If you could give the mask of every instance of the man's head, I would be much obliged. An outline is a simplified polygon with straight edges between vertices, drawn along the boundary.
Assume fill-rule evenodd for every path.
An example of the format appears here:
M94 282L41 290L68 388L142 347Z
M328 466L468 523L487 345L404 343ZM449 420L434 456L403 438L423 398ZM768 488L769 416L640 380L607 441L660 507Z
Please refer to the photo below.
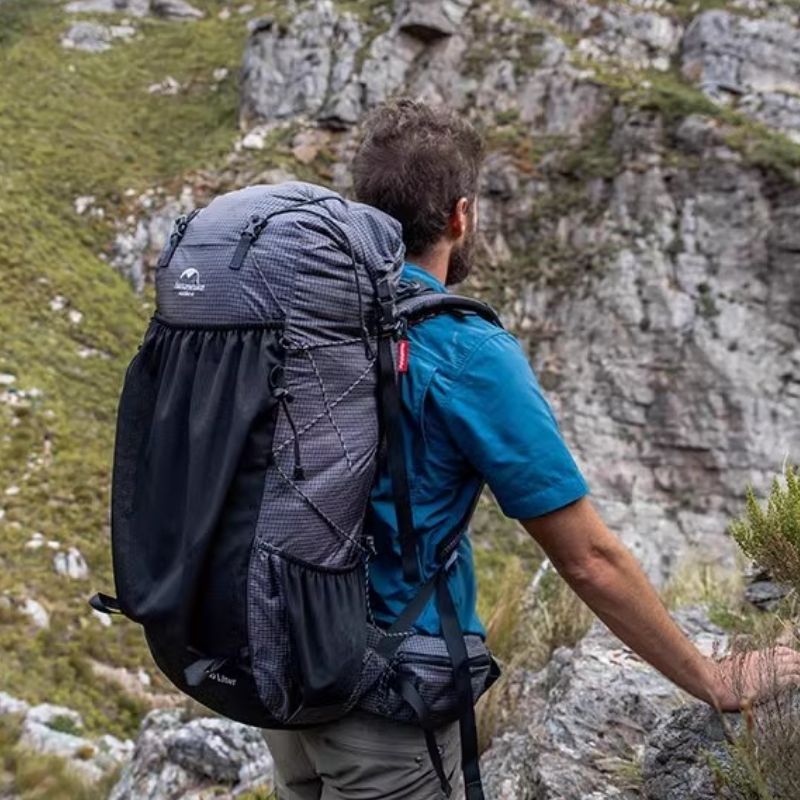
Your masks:
M415 261L429 259L432 254L447 254L447 284L462 282L470 271L477 220L477 199L479 172L483 156L483 144L480 136L466 120L449 110L434 109L424 103L401 99L380 106L367 117L361 142L353 162L353 176L356 199L382 210L401 221L408 259Z

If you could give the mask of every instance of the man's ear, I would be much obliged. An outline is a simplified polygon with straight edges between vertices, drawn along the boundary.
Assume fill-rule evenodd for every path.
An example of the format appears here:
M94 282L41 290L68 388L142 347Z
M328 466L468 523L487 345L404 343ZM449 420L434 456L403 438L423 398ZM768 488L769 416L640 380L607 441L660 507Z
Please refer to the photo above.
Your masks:
M469 229L469 218L470 206L469 199L465 197L461 197L456 203L449 221L449 234L454 243L460 241L465 235Z

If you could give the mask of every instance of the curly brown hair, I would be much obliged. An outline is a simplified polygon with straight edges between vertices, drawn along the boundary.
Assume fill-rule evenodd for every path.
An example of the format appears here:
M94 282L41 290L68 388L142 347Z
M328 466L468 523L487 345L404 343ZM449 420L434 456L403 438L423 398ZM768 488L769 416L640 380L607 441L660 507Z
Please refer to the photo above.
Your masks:
M469 122L449 109L434 108L422 102L402 98L381 105L368 115L363 126L363 136L352 164L356 200L376 207L400 221L407 253L411 257L422 255L442 237L458 199L465 197L472 201L477 197L479 173L484 154L483 139Z

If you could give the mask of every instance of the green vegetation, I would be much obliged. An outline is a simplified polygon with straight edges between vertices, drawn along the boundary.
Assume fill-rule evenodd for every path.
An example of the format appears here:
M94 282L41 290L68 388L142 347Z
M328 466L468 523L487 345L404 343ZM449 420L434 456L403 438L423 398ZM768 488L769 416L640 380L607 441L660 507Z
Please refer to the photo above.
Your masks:
M747 486L746 511L742 518L730 524L730 532L746 556L768 570L774 579L792 586L796 592L800 594L800 476L791 464L787 464L784 472L785 488L775 477L765 509L760 505L751 486Z
M216 13L226 4L213 0L197 3L207 12L206 19L188 24L136 19L139 36L99 55L63 50L57 43L73 19L48 0L8 0L0 6L0 242L0 372L16 377L11 387L0 386L20 402L0 404L0 536L3 567L0 591L17 600L33 596L52 614L50 628L40 632L12 608L0 612L0 688L31 702L58 702L81 711L89 730L129 735L135 731L144 708L140 702L92 673L91 660L131 667L149 663L138 628L115 620L111 629L102 628L84 602L93 590L111 588L107 520L108 491L116 401L125 366L135 349L152 307L99 258L114 234L109 218L128 214L126 189L138 193L155 184L175 188L187 172L220 163L238 134L236 76L245 30L241 17L222 21ZM35 531L65 547L78 546L92 570L90 582L76 582L54 574L51 549L24 547ZM94 195L106 218L79 217L72 208L75 196ZM184 87L175 98L149 94L146 88L171 74ZM232 75L217 86L211 73L226 66ZM81 322L70 321L69 311L82 313Z

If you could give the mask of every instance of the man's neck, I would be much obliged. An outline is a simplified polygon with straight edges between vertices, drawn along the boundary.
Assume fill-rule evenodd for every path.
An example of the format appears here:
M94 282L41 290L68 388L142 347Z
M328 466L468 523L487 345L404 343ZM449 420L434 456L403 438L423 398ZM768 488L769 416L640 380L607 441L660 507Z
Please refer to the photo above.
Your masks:
M424 269L432 275L444 285L446 284L450 254L450 248L446 243L429 248L424 254L414 256L408 255L406 260Z

